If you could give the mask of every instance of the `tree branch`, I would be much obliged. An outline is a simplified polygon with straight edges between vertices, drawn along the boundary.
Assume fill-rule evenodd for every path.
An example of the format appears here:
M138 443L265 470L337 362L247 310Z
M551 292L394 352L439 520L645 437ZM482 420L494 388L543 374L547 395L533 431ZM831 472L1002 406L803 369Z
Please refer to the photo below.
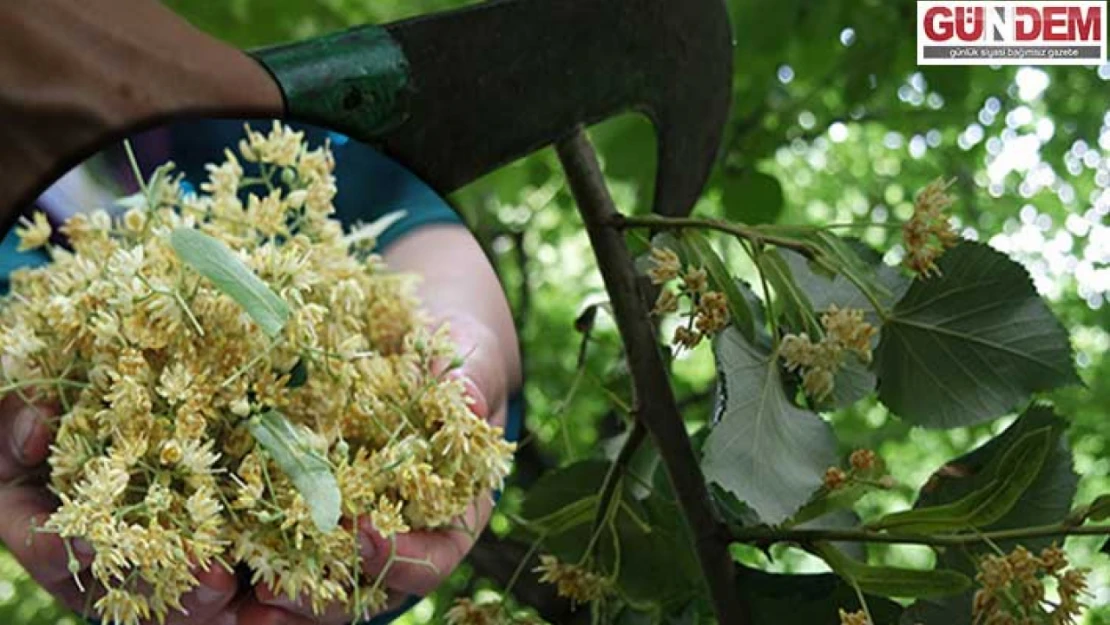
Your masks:
M820 541L915 544L934 546L955 546L1002 540L1017 540L1046 537L1078 535L1110 535L1110 526L1070 526L1062 524L1040 526L967 534L933 535L881 532L862 529L778 529L764 526L738 529L733 532L733 539L739 542L764 544L768 543L789 542L804 544Z
M638 292L633 261L621 232L612 225L617 212L603 179L596 154L580 127L572 136L557 143L556 148L591 242L626 352L639 404L636 417L643 422L660 453L677 499L694 535L696 552L718 621L732 625L751 625L749 613L734 585L734 567L728 550L729 540L727 533L714 516L708 491L676 404L649 313Z

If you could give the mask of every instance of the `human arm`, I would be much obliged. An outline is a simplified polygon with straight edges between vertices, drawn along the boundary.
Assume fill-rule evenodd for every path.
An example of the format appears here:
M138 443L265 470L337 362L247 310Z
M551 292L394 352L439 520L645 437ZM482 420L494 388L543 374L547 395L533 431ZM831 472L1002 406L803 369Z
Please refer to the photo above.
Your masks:
M281 93L267 72L246 54L197 30L155 0L99 0L94 4L65 0L0 2L0 119L0 171L5 172L5 184L0 187L0 226L8 226L36 188L105 137L140 122L176 113L228 110L261 115L279 115L282 107Z

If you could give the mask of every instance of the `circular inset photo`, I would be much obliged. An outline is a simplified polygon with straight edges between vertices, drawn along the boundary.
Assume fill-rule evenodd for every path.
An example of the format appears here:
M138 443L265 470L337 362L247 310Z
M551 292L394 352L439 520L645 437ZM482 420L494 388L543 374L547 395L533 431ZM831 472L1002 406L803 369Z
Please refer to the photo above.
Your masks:
M110 623L322 622L388 622L445 581L484 530L509 471L521 426L520 359L510 307L483 250L450 206L408 170L366 146L323 128L271 120L191 119L153 128L103 150L52 184L4 241L0 318L5 424L0 464L5 515L30 521L2 537L14 556L46 590L82 616Z

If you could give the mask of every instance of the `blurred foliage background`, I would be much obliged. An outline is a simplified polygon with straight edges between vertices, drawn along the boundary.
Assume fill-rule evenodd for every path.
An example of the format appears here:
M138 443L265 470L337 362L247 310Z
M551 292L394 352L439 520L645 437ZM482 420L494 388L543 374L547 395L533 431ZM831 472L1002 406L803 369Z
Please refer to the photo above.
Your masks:
M897 224L910 215L914 193L937 176L957 178L955 216L965 237L986 241L1023 262L1070 331L1086 389L1067 389L1051 397L1072 422L1070 434L1082 480L1077 504L1110 490L1110 358L1110 174L1110 63L1097 68L916 67L913 2L898 0L728 0L736 34L734 106L719 164L696 212L750 222L810 223L873 222L859 234L895 262L899 257ZM512 164L456 193L452 198L493 259L517 314L527 370L527 442L488 539L508 535L521 490L546 470L577 459L610 453L625 417L612 408L611 393L623 393L626 376L611 321L602 314L583 369L575 371L579 340L573 321L587 304L604 301L604 292L555 157L549 149ZM366 22L384 22L468 4L458 0L168 0L168 4L202 29L242 47L279 43ZM900 482L899 489L863 500L864 515L906 505L933 470L1003 428L1010 420L979 427L940 432L909 428L875 402L829 416L846 448L877 447ZM654 136L647 121L629 114L591 129L619 205L628 212L644 211L650 202L654 169ZM436 622L454 595L495 592L521 554L519 545L486 541L442 590L403 619L408 623ZM68 620L8 557L0 558L0 622L14 625L58 623ZM676 387L693 431L710 410L713 369L707 346L675 361ZM1093 569L1090 625L1110 622L1110 566L1097 538L1073 538L1067 542L1078 562ZM773 563L761 554L737 549L736 558L774 570L818 570L821 564L797 552L779 551ZM927 565L932 555L923 548L872 548L872 560ZM556 615L563 610L547 591L523 581L518 595Z

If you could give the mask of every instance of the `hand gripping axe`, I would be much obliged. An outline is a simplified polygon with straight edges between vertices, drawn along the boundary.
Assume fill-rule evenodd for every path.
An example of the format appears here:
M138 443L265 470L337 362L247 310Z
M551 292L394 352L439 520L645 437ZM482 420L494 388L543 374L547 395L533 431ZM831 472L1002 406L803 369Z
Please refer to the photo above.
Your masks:
M658 163L654 202L655 212L673 216L688 214L701 191L716 158L730 103L732 48L729 20L722 0L502 0L379 26L363 26L330 35L252 52L279 83L288 116L335 128L378 147L414 171L439 192L447 193L513 160L570 136L576 129L626 111L639 111L653 121L658 141Z

